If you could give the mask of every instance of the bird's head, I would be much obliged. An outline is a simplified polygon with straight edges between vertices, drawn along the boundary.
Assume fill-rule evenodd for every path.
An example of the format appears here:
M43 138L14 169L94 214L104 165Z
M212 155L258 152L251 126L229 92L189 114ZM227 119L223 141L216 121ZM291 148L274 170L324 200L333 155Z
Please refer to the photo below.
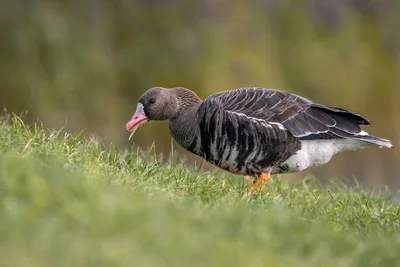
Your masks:
M152 120L168 120L177 117L184 108L200 101L196 94L188 89L181 87L172 88L154 87L149 89L141 95L137 104L136 111L130 121L127 122L126 127L128 131L136 130L139 126Z

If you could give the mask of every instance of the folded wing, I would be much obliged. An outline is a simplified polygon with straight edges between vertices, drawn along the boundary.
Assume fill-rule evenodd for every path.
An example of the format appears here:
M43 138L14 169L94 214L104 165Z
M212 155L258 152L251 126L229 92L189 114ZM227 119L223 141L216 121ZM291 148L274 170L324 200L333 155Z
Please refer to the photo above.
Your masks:
M369 125L369 120L360 115L344 109L335 107L318 104L300 96L273 89L261 88L242 88L234 90L221 92L213 95L205 99L204 102L211 101L218 104L226 111L239 114L244 115L255 120L263 120L271 124L276 123L280 124L290 132L294 136L300 140L332 139L339 138L349 138L364 135L359 125Z

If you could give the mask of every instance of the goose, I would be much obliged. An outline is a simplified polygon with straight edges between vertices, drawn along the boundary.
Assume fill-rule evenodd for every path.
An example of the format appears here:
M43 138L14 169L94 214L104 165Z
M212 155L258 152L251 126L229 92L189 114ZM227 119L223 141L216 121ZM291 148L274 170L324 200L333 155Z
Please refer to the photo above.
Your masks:
M392 147L391 141L383 138L371 135L361 129L362 125L370 125L369 120L363 116L342 108L320 104L295 94L273 89L258 87L246 87L223 91L213 94L202 100L193 91L183 87L166 88L162 87L152 87L144 92L138 100L135 113L126 124L126 131L134 131L142 125L150 121L167 120L170 134L177 143L188 151L203 158L208 162L224 170L234 174L254 177L254 182L245 190L261 192L264 185L273 174L294 173L325 164L330 161L333 156L341 152L373 147Z

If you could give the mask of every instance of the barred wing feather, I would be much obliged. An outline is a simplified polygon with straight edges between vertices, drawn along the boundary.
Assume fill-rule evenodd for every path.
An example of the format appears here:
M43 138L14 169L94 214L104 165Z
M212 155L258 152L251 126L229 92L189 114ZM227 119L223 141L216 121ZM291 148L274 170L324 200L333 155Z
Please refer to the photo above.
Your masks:
M259 120L263 120L269 123L279 123L285 128L294 136L301 140L349 138L364 134L359 125L370 125L369 121L365 117L344 109L315 103L303 97L296 95L273 89L261 88L240 88L235 90L225 91L212 95L203 101L217 101L225 111L237 113Z

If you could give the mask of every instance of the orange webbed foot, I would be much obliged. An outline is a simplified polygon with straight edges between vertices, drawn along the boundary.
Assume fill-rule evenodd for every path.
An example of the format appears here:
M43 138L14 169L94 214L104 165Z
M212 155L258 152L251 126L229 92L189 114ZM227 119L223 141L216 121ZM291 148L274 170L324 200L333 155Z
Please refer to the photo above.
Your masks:
M246 192L249 192L255 190L260 194L262 191L264 185L270 178L270 173L262 173L254 180L252 185L246 189Z

